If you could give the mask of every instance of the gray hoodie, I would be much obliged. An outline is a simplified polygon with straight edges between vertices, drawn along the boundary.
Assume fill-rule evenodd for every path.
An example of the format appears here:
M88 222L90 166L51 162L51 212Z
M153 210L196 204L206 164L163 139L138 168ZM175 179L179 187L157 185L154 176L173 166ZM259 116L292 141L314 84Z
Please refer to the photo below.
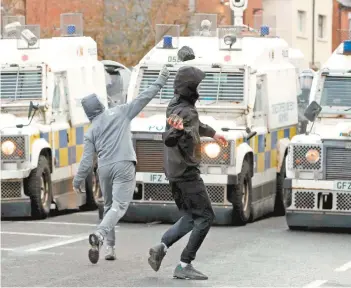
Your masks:
M144 91L129 103L116 106L110 109L105 110L104 105L100 102L95 94L90 95L82 99L82 105L88 118L92 123L88 130L84 136L84 152L76 175L73 182L74 187L79 188L81 184L85 179L90 171L95 153L97 153L98 161L98 166L100 167L121 161L136 161L136 157L132 141L130 125L131 120L137 116L140 112L157 94L161 88L165 85L167 78L160 76L149 88Z

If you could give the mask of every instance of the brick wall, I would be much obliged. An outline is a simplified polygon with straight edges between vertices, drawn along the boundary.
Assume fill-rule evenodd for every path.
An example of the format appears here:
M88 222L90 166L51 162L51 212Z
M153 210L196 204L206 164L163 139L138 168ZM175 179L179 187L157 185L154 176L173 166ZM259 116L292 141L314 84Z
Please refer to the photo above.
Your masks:
M332 37L332 51L334 51L342 41L349 39L349 33L348 31L351 27L349 27L348 13L351 12L351 8L345 7L344 7L335 0L333 2L333 21L332 26L333 24L332 32L333 30Z
M96 27L98 24L103 25L103 13L104 9L103 0L30 0L26 0L26 18L27 24L40 24L43 31L50 35L55 34L53 27L54 26L58 28L60 23L60 13L80 12L83 13L84 25L86 31L89 31Z

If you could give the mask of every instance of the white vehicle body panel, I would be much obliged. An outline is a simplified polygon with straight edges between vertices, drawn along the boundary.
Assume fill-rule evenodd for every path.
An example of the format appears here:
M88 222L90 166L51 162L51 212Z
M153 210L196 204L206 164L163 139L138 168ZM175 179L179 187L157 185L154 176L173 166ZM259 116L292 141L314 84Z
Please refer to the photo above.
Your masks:
M307 130L309 134L298 135L292 138L288 156L286 161L287 171L287 177L290 182L287 189L291 190L291 204L287 211L287 217L288 225L295 226L338 227L351 227L351 174L349 170L351 166L351 110L347 111L350 107L348 100L348 88L351 66L351 56L343 54L343 42L333 53L313 80L310 98L310 102L315 101L323 108L314 123L309 123ZM313 149L318 150L320 157L316 164L309 163L305 155ZM334 106L325 101L336 101ZM324 215L314 217L312 215Z

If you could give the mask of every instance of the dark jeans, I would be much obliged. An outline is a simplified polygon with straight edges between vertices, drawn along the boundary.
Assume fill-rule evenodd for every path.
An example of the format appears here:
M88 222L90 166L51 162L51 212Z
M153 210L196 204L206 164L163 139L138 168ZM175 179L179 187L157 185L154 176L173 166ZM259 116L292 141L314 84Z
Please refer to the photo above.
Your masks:
M184 216L179 219L162 237L162 241L168 248L188 233L192 231L187 245L181 255L181 261L189 264L194 260L197 252L205 238L214 220L214 214L209 197L206 190L203 180L200 178L197 180L182 182L170 182L172 194L178 208L184 212Z

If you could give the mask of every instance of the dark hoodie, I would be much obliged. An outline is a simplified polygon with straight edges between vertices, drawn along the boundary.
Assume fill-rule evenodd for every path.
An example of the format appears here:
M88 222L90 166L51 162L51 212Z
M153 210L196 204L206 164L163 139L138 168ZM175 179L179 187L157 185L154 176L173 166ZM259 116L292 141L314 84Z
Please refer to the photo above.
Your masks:
M192 180L198 178L200 173L199 166L201 159L201 145L200 136L213 137L216 131L210 127L200 122L198 113L195 107L195 103L199 97L197 90L199 84L205 77L205 73L196 67L184 66L179 69L175 77L174 86L175 95L168 105L166 113L167 118L172 114L176 114L183 118L184 130L177 130L166 123L166 130L163 135L164 145L164 170L167 177L172 182Z

